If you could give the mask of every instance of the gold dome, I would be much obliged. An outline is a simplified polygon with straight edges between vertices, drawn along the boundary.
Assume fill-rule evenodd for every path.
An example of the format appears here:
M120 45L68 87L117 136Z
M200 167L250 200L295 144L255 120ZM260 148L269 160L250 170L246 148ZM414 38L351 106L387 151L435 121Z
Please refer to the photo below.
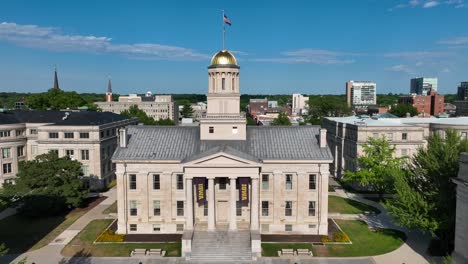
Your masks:
M237 61L233 54L226 50L221 50L212 57L211 64L210 66L225 65L233 65L238 66Z

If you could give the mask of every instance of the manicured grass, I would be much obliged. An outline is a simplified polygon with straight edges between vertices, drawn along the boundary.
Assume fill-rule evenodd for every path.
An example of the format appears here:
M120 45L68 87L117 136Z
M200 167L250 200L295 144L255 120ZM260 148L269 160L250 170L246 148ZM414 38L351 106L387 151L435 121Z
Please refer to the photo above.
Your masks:
M101 219L99 220L95 220L91 222L62 250L62 254L66 256L73 256L82 255L96 257L125 257L129 256L131 251L136 248L152 249L159 248L166 250L166 256L180 256L181 250L181 243L123 243L101 244L92 244L97 237L102 232L112 223L113 219Z
M312 250L312 245L309 243L263 243L261 244L262 248L262 256L271 257L278 257L278 251L282 249L307 249Z
M5 243L9 249L9 253L22 253L31 250L38 249L50 243L60 234L76 221L79 218L91 209L103 199L98 199L89 204L87 208L78 208L62 215L37 218L29 218L17 214L4 219L0 221L0 243Z
M104 214L117 213L117 201L116 201L102 212Z
M406 239L406 235L400 231L388 229L383 229L372 233L365 222L360 221L336 220L337 223L350 238L352 240L352 244L338 245L327 244L328 257L346 257L369 256L379 255L390 252L400 247Z
M331 213L354 214L359 214L365 212L363 211L374 212L377 214L381 213L380 212L380 210L374 207L353 200L331 195L328 197L329 201L328 203L329 207L329 212Z

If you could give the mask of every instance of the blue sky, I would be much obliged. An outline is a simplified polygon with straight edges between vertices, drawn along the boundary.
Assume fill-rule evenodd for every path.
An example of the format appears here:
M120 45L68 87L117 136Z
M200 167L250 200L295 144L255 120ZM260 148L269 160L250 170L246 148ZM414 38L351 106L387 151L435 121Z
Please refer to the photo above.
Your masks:
M108 75L112 78L114 92L122 94L151 91L155 93L207 93L207 68L211 56L222 48L222 23L221 10L225 9L232 23L226 34L226 47L235 53L241 67L241 92L270 94L299 92L309 94L344 93L345 81L350 80L369 80L377 82L378 93L408 93L410 77L439 77L439 92L455 94L457 85L462 81L468 81L468 0L411 0L273 1L208 0L198 1L88 1L54 1L50 0L32 1L2 1L0 8L0 91L40 92L52 87L53 66L58 65L60 84L63 89L84 92L105 92Z

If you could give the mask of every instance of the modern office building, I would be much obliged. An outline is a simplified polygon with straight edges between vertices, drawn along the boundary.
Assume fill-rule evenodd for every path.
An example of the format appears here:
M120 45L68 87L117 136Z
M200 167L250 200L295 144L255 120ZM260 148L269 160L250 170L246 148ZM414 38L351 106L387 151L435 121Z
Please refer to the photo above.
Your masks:
M323 126L327 131L327 142L334 158L334 162L331 166L331 174L340 179L346 170L356 171L356 158L363 154L363 145L367 143L369 138L379 138L384 137L396 147L395 157L409 156L414 155L419 147L425 146L427 137L434 132L443 134L445 130L449 128L457 130L463 138L467 138L468 130L468 118L382 118L363 116L352 116L350 117L333 117L324 118L323 122Z
M425 117L439 115L445 113L444 106L444 96L439 94L435 91L431 91L426 95L419 95L413 94L405 96L399 96L399 104L409 104L417 109L420 117Z
M292 97L292 110L293 114L300 115L306 115L308 112L309 105L308 104L309 97L306 97L300 94L293 94Z
M436 78L431 78L421 77L419 78L415 78L411 79L410 84L410 92L411 94L422 95L427 95L431 91L438 91L438 79Z
M367 81L355 81L351 80L346 83L346 91L347 103L349 107L356 107L373 105L377 105L377 91L375 82Z
M328 186L329 166L332 162L332 156L326 144L326 131L317 126L285 127L272 127L246 126L246 118L240 111L239 75L241 70L235 58L229 51L223 50L214 55L208 68L209 81L207 98L208 106L206 116L200 120L200 127L185 127L131 126L121 131L120 144L111 160L116 163L117 174L118 211L117 234L182 234L182 255L200 260L200 251L206 255L207 243L218 244L216 237L226 233L217 233L230 230L230 240L222 242L236 241L249 250L245 256L260 256L261 234L280 234L325 235L328 231ZM224 257L229 258L239 250L233 246ZM201 243L206 246L200 250Z
M460 86L458 87L457 96L457 100L466 101L468 101L468 82L461 82Z
M18 162L24 160L32 160L38 155L53 151L57 152L59 156L69 156L81 162L84 176L89 182L91 188L99 188L115 178L115 168L111 161L111 156L117 145L117 130L128 125L138 124L136 119L128 119L116 114L104 112L78 111L52 111L6 111L0 112L0 148L1 152L0 159L0 186L6 181L14 181L18 170Z

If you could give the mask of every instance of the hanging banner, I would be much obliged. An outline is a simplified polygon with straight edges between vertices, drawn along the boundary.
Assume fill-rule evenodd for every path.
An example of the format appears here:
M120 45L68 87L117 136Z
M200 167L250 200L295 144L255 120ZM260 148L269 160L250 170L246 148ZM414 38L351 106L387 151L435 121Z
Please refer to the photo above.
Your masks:
M239 200L241 205L243 206L247 206L249 202L249 188L250 178L246 177L240 177L238 178L239 182Z
M196 200L199 205L200 206L204 204L206 200L206 178L196 177L193 179L196 191Z

